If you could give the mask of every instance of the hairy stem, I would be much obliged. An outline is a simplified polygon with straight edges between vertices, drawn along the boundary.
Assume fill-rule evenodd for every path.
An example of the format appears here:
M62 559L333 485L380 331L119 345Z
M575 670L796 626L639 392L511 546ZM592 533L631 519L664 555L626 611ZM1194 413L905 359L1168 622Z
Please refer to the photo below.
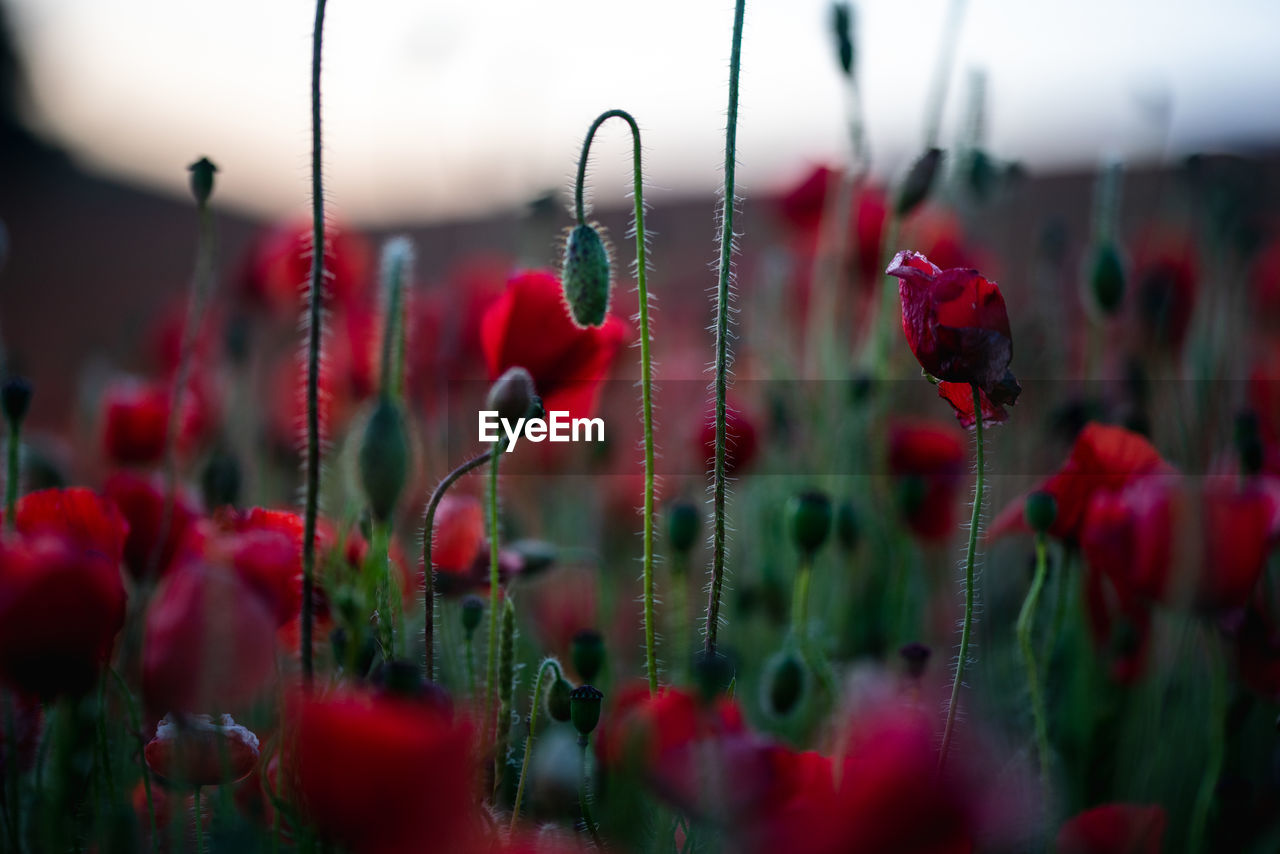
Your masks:
M540 705L543 677L548 669L554 670L557 678L563 678L561 669L557 660L549 657L539 668L532 692L529 728L524 747L524 754L512 811L512 815L509 830L511 834L515 833L520 812L536 730L538 711Z
M604 845L590 809L589 764L588 738L584 735L579 738L581 761L581 774L579 794L580 806L584 824L596 848L603 851Z
M487 737L492 734L496 680L499 615L498 607L499 587L499 529L498 506L498 474L503 442L500 438L493 449L489 471L488 498L488 517L490 556L487 663L486 668L484 713L484 731Z

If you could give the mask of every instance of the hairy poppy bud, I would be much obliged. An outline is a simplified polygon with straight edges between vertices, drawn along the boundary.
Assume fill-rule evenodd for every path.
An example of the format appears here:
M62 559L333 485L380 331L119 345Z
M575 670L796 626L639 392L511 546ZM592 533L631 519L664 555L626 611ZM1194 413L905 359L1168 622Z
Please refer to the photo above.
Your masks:
M832 24L836 42L838 58L842 72L847 76L852 77L853 73L855 56L854 50L855 46L853 34L854 24L854 11L849 3L838 2L833 5Z
M407 479L410 450L405 418L399 406L388 397L381 397L366 426L358 457L360 479L374 517L377 521L385 521L390 518Z
M571 660L575 670L584 682L593 682L603 666L606 654L602 635L597 631L590 629L583 629L575 634L571 642Z
M201 474L201 489L206 510L211 510L229 505L234 506L238 501L241 485L241 474L239 462L231 450L220 448L212 453L206 463Z
M905 217L928 198L942 162L943 152L940 148L934 147L925 151L913 164L902 184L895 205L895 213L900 217Z
M570 717L575 728L583 738L591 734L599 722L603 693L589 684L583 684L572 690L569 695L570 703Z
M1107 241L1097 247L1092 263L1089 282L1090 294L1095 305L1101 313L1108 316L1113 315L1119 310L1123 301L1125 290L1125 270L1119 251L1113 243Z
M497 411L500 418L514 424L521 419L528 417L535 408L541 409L541 403L537 396L532 378L528 370L522 367L512 367L507 370L493 383L488 394L487 409Z
M190 173L190 185L194 196L198 204L203 205L207 203L212 193L214 182L214 176L218 169L206 156L188 166Z
M667 534L670 545L676 552L687 553L695 544L701 523L701 515L698 508L693 502L686 500L677 500L670 504L667 511Z
M766 666L764 706L774 715L780 718L788 716L796 707L806 691L807 685L807 670L803 662L794 651L784 650L775 655Z
M559 676L553 681L546 694L546 708L551 717L558 722L565 722L571 719L571 695L573 687L563 676Z
M861 536L861 524L852 501L844 500L838 505L835 515L835 525L838 542L845 551L852 552L856 550Z
M911 642L900 647L899 654L905 665L908 674L913 678L922 678L932 653L930 647L918 642Z
M1035 491L1028 495L1025 504L1024 513L1027 524L1035 532L1039 534L1046 533L1052 526L1057 516L1057 500L1052 493L1045 491Z
M611 269L608 246L597 229L593 225L581 224L571 230L565 246L562 273L562 284L565 298L575 323L581 327L601 327L607 317L611 292Z
M483 614L485 605L483 599L473 594L465 597L461 604L461 620L466 635L470 638L480 624Z
M20 424L28 411L33 392L33 388L29 381L21 377L12 377L5 382L0 390L0 406L2 406L5 419L11 424Z
M830 532L832 521L832 509L830 499L823 493L815 491L807 491L796 495L789 499L786 512L786 524L788 533L794 545L805 555L811 557L823 546Z

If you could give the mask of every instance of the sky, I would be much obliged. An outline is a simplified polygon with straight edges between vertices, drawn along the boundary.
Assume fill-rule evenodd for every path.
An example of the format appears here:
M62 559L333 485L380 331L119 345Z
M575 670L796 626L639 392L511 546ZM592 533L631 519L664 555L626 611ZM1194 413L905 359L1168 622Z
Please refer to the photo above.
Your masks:
M711 193L721 184L732 0L488 0L484 2L330 0L326 24L323 80L327 195L341 218L364 225L478 216L525 202L550 189L567 189L584 133L596 114L616 106L634 113L642 129L649 201ZM304 210L309 195L309 68L314 5L308 0L7 0L32 84L37 123L93 169L169 193L186 194L185 165L204 154L220 165L218 201L257 215L283 216ZM975 70L986 76L986 140L992 153L1037 168L1172 156L1200 149L1223 150L1280 141L1280 5L1260 0L966 0L944 116L943 141L955 140ZM847 147L843 95L828 26L829 0L746 0L739 139L741 192L767 192L791 182L813 163L844 158ZM857 5L859 66L872 163L882 176L899 174L921 146L926 100L950 0L861 0ZM630 185L630 142L621 124L603 131L592 157L593 194L604 203L621 201Z

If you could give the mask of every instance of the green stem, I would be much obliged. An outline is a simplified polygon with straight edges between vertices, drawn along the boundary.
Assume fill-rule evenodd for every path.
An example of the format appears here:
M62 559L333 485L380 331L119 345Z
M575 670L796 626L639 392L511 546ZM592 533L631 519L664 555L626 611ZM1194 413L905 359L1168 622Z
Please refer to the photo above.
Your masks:
M604 851L604 845L599 834L598 828L592 816L589 803L590 799L588 767L589 769L588 737L584 735L579 738L579 743L581 759L581 780L579 792L579 798L583 821L595 847L600 850Z
M387 243L383 251L383 289L385 293L386 303L379 376L383 395L399 402L403 392L403 354L404 340L403 295L408 253L407 238L394 238Z
M614 109L601 114L592 124L583 143L576 184L576 214L579 225L585 224L584 188L586 167L591 143L599 127L610 118L620 118L629 125L633 140L633 185L637 284L639 299L641 390L642 415L644 438L643 550L643 611L647 676L651 695L658 690L658 671L655 652L654 561L653 543L654 535L655 450L652 411L652 371L650 349L651 340L647 278L646 234L644 213L640 131L633 117L624 110Z
M1028 684L1037 745L1041 781L1047 797L1049 784L1049 765L1050 759L1045 710L1032 643L1032 632L1036 611L1047 573L1047 542L1044 534L1037 534L1035 547L1036 557L1035 572L1031 586L1023 603L1016 625L1016 633L1027 673Z
M924 139L924 150L937 147L943 110L965 5L965 0L951 0L948 9L948 14L942 30L942 41L926 108Z
M806 623L807 623L808 595L810 583L812 562L810 556L806 555L801 558L801 563L795 579L793 587L791 616L793 632L800 641L807 636Z
M882 379L887 375L890 345L894 332L894 321L899 318L899 288L897 280L886 275L880 267L875 274L882 280L881 295L881 303L875 318L870 340L870 364L865 367ZM888 261L897 250L902 218L893 211L889 217L886 240L880 262L887 267Z
M499 529L498 506L498 477L500 456L503 452L504 441L500 438L493 449L489 471L488 501L490 560L490 571L489 575L490 591L488 615L488 637L484 713L484 732L492 734L494 709L493 704L496 687L496 675L499 615L498 607L499 585Z
M140 715L132 693L122 677L113 667L108 670L126 703L131 727L136 734L138 745L138 761L146 798L151 839L152 852L159 851L159 841L156 820L156 815L149 769L145 760L145 750L146 742L142 730Z
M1060 565L1056 571L1057 579L1053 616L1045 642L1043 659L1047 669L1051 664L1065 620L1072 581L1070 574L1073 553L1071 549L1065 547L1062 551Z
M435 584L432 556L435 516L439 505L448 489L464 475L482 465L492 457L494 451L488 450L454 469L437 485L430 498L424 515L423 542L425 637L425 672L427 680L434 681ZM470 638L468 638L468 656L470 656Z
M714 518L712 575L709 591L704 633L706 654L709 659L715 656L720 615L720 603L724 579L726 540L725 508L727 488L725 467L726 445L726 403L728 367L729 307L734 234L733 223L735 204L736 139L738 114L738 99L745 0L736 0L731 53L724 170L724 195L721 212L720 258L716 308L715 411L715 448L713 470L713 496Z
M317 0L312 44L311 99L312 142L311 161L313 249L309 288L308 344L306 401L307 405L307 442L306 446L303 551L303 587L301 625L301 656L304 681L309 689L314 675L312 648L314 571L316 558L315 547L320 480L320 462L319 379L323 325L323 306L325 235L323 199L320 84L321 74L322 35L326 0Z
M16 526L16 503L19 491L20 467L20 422L15 420L9 423L7 457L7 470L5 504L5 529L10 532L14 531Z
M392 592L393 586L390 553L390 543L391 533L389 524L375 522L373 525L370 555L376 567L376 605L378 612L378 632L385 657L389 660L395 657L397 630Z
M943 770L952 737L963 677L967 661L974 608L974 566L984 489L984 465L983 424L979 386L971 384L975 417L976 480L966 557L965 580L965 607L960 644L943 736L938 759L938 773Z
M197 785L194 790L194 804L195 834L198 854L204 854L206 850L202 817L202 787Z
M520 775L514 800L509 832L515 834L526 783L535 734L544 674L549 668L554 670L557 678L564 678L558 662L550 657L540 666L533 688L528 733L526 737Z
M1198 854L1205 850L1207 826L1224 760L1225 748L1225 722L1227 707L1227 690L1225 666L1218 638L1209 630L1207 648L1209 658L1210 678L1209 740L1207 757L1190 824L1188 850L1193 854Z
M108 738L106 720L106 678L99 680L97 718L95 730L97 746L110 799L114 804L116 797L116 789L113 771L111 765L110 743Z

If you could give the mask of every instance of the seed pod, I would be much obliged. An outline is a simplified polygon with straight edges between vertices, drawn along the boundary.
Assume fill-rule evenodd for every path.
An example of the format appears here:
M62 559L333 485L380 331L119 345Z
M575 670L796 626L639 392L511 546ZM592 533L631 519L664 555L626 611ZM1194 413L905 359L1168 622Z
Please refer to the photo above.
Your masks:
M895 205L895 211L898 217L905 217L928 198L939 170L943 156L943 151L935 147L927 150L914 162L902 184Z
M799 704L806 691L808 682L807 669L797 654L791 650L783 650L772 657L766 666L764 706L775 716L781 718L788 716Z
M575 670L584 682L593 682L603 667L606 654L602 635L597 631L590 629L584 629L575 634L571 642L571 660Z
M206 156L188 166L190 173L190 186L197 203L202 206L207 203L212 194L214 182L214 176L218 169Z
M529 417L533 410L541 408L541 402L537 396L532 378L529 372L523 367L512 367L502 374L491 386L487 400L487 408L498 412L499 417L513 424L523 418Z
M408 435L403 412L389 397L381 397L366 426L358 457L360 480L375 519L383 523L390 519L407 479L410 452Z
M672 548L679 553L687 553L695 544L701 523L701 514L698 508L693 502L681 499L673 502L668 506L666 522L668 540Z
M1108 240L1097 247L1092 264L1089 283L1091 296L1094 304L1101 313L1107 316L1113 316L1123 304L1126 283L1124 265L1118 249Z
M1026 499L1024 509L1024 516L1027 523L1034 532L1041 534L1047 533L1054 523L1058 511L1056 498L1053 494L1046 491L1036 491L1029 494Z
M786 521L787 531L794 545L804 554L810 557L818 551L825 542L830 532L832 521L832 509L830 499L823 493L816 491L809 491L795 495L787 502Z
M558 722L565 722L571 719L571 694L574 687L562 676L558 676L547 690L546 697L546 708L549 715Z
M572 690L570 694L570 717L575 728L583 738L590 735L599 722L603 693L589 684L584 684Z
M33 394L33 388L30 382L22 377L11 377L0 388L0 405L3 409L5 419L11 424L21 424L28 410Z
M481 622L485 606L484 600L473 594L465 597L461 604L461 619L464 630L468 638L472 636Z
M565 245L562 278L564 295L574 321L579 327L598 327L604 324L609 307L611 292L611 269L608 246L598 230L593 225L581 224L571 230Z

